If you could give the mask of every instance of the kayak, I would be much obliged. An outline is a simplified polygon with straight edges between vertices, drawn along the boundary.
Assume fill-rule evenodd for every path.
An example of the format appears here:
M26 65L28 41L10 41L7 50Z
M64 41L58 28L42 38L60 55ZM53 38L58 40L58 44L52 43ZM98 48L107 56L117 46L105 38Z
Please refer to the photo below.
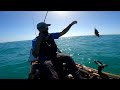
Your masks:
M99 70L92 68L89 67L81 64L76 63L76 67L79 69L80 73L81 79L120 79L120 75L112 74L107 72L103 72L102 69L100 74L99 71ZM61 79L74 79L74 78L68 71L67 73L67 68L64 66L67 64L63 63L63 73L64 77ZM30 71L28 78L29 79L35 79L31 77L39 77L39 73L38 75L35 74L34 76ZM33 64L36 65L37 65L37 63ZM39 79L41 78L36 78Z

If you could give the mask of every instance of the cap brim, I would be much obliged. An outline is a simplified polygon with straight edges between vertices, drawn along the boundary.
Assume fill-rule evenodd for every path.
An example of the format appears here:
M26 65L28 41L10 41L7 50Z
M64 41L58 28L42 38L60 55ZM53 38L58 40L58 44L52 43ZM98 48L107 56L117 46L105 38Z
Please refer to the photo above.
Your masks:
M47 26L51 26L51 24L46 24Z

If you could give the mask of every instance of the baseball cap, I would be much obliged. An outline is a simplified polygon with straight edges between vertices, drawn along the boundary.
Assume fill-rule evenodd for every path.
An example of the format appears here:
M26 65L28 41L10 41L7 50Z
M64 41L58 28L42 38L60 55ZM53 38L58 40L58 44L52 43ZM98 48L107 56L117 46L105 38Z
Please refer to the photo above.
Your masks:
M49 26L52 24L47 24L43 22L41 22L37 24L37 29L39 30L44 27Z

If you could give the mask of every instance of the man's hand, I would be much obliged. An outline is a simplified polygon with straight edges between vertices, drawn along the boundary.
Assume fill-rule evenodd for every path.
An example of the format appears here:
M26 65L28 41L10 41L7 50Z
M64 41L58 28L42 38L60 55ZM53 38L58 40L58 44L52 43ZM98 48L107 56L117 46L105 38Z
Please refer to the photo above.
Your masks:
M72 25L77 24L77 21L74 21L70 24Z

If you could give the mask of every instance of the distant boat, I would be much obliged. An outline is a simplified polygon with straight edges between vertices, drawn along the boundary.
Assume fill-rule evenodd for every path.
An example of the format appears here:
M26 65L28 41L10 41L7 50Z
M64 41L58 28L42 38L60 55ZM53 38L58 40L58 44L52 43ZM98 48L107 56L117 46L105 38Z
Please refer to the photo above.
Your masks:
M98 31L95 27L95 35L99 37L100 36Z

